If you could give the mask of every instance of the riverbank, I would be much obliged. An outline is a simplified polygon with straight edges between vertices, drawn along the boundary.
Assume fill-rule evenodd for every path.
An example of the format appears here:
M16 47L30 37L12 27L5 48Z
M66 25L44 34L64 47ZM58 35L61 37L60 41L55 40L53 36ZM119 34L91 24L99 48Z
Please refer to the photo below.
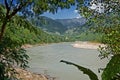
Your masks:
M83 49L98 49L99 48L99 46L102 46L102 47L106 46L104 44L98 43L97 42L89 42L89 41L76 41L76 42L73 42L73 44L71 44L72 46L76 48L83 48ZM26 49L27 48L35 47L35 46L43 46L43 45L48 45L48 44L35 44L36 45L26 44L21 47ZM52 45L53 43L51 43ZM50 44L50 43L49 44Z
M70 44L74 47L77 48L90 49L98 49L100 45L101 46L103 46L101 47L106 46L104 44L92 42L89 42L85 41L87 42L79 41L74 42L76 43Z
M26 44L22 45L22 49L23 47L25 49L34 47L38 46L42 46L50 44L54 44L52 43L43 43L39 44Z
M33 73L29 71L18 68L15 70L19 73L15 75L17 76L16 77L21 80L21 79L24 80L49 80L47 76L46 75Z

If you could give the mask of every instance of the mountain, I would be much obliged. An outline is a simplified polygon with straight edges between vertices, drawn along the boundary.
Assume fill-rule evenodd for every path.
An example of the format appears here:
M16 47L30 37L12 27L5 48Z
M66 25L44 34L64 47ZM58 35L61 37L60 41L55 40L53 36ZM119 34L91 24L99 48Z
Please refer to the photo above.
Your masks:
M80 18L66 19L56 19L56 20L43 16L35 16L35 17L30 19L30 22L34 25L39 27L45 31L52 33L61 34L67 33L65 32L68 31L70 29L79 28L77 27L82 28L80 27L86 23L86 19L84 18Z
M58 22L57 21L47 17L43 16L38 16L40 17L36 17L32 19L31 20L31 21L34 25L39 27L43 29L45 31L53 33L59 33L57 34L61 33L60 34L64 33L67 29L67 27L65 27L62 23Z
M60 22L60 23L68 28L68 29L81 26L85 24L86 23L86 19L82 17L83 18L79 18L67 19L56 19L56 21Z
M88 21L84 18L80 18L66 19L56 19L56 20L43 16L36 17L38 16L35 17L31 19L28 20L31 21L33 25L34 25L44 30L45 31L47 31L49 33L53 33L62 35L62 38L64 38L64 40L69 41L80 41L78 40L83 41L100 41L101 38L99 33L98 35L96 32L96 34L90 31L89 30L90 27L94 25L90 24L92 25L85 23ZM39 38L43 40L40 41L44 41L48 42L47 41L46 37L52 42L56 40L56 41L63 40L60 38L52 37L52 38L45 36L47 35L41 34L42 38L41 37Z

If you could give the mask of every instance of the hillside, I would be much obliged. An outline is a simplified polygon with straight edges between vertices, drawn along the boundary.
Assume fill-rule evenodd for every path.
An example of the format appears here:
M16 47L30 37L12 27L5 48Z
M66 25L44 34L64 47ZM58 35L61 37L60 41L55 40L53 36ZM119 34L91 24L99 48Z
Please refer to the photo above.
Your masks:
M57 19L55 20L61 23L65 26L68 28L66 29L68 29L80 26L84 25L86 23L86 19L82 17L83 18L79 18L67 19Z
M93 41L95 40L100 41L100 38L102 37L97 37L100 35L96 33L96 34L90 31L89 32L89 28L93 25L90 25L86 23L87 21L86 19L82 17L82 18L65 19L56 19L56 20L43 16L38 16L40 17L35 16L37 17L31 19L32 24L42 29L42 30L47 32L48 33L63 35L66 37L63 39L67 39L67 41L80 41L78 40L82 41L80 40L85 41Z
M34 25L39 27L45 31L53 33L57 33L60 34L64 33L67 29L64 25L58 22L57 21L50 18L43 16L36 17L38 16L34 17L36 18L31 19L32 24L34 24Z
M56 19L56 20L43 16L37 16L35 17L31 19L30 18L30 22L34 25L39 27L45 31L52 33L63 34L70 29L78 27L80 27L86 23L86 19L84 18L80 18L66 19Z

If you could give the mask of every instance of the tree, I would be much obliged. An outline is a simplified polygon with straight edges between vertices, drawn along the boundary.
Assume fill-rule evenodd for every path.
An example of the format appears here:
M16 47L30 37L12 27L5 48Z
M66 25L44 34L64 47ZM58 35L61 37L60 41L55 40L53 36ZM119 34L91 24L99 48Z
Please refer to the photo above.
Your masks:
M99 56L102 58L100 59L107 58L109 55L111 59L103 71L102 76L101 75L102 79L103 80L120 80L120 58L119 60L120 56L120 14L119 16L120 12L120 0L92 0L89 5L85 6L87 5L78 5L78 9L82 15L88 19L89 21L89 23L93 23L94 25L93 24L94 29L96 32L100 32L104 34L103 38L102 39L102 43L103 43L107 46L101 47L99 49L99 50L101 54ZM93 80L95 76L96 79L96 76L92 71L88 69L73 63L62 60L61 62L62 62L66 63L70 65L74 65L76 67L81 71L82 71L86 74L87 73L87 74L90 78L92 80ZM102 8L105 8L103 9L102 10L101 12L101 7ZM90 72L90 74L88 74L89 72ZM94 76L92 75L93 73L94 75ZM94 8L93 6L94 4ZM86 71L90 71L88 72Z
M24 17L32 16L35 15L39 15L43 13L48 11L49 12L56 13L58 9L68 8L72 5L74 5L75 1L73 0L4 0L0 2L0 13L1 11L0 18L0 79L3 80L9 80L15 78L14 74L16 73L15 68L15 66L19 66L19 67L23 68L27 67L27 65L29 57L26 53L26 50L20 47L24 44L24 42L20 40L16 37L12 37L12 35L8 35L6 31L5 33L6 29L7 29L11 30L13 35L15 35L15 29L18 24L21 28L21 24L24 28L31 29L31 31L35 30L35 28L31 28L34 26L28 26L31 24L28 24L26 19L24 19ZM24 21L18 17L19 16L23 16ZM10 25L15 25L12 27L10 27Z
M17 13L21 13L19 14L27 16L35 14L41 14L47 11L54 13L57 12L57 11L60 7L61 9L65 8L68 8L76 2L73 0L3 0L5 1L1 4L5 9L5 14L2 16L2 20L3 22L1 26L0 39L0 41L4 33L7 23L8 22L13 18L11 17L14 17Z

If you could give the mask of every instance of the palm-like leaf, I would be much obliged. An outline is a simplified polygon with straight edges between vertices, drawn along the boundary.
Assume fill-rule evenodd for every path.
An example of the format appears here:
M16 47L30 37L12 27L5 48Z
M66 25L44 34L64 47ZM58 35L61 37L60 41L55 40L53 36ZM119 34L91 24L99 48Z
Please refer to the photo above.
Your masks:
M74 63L62 60L60 62L66 63L66 64L75 66L76 67L85 74L88 75L91 80L99 80L97 76L94 72L87 68L81 66Z

